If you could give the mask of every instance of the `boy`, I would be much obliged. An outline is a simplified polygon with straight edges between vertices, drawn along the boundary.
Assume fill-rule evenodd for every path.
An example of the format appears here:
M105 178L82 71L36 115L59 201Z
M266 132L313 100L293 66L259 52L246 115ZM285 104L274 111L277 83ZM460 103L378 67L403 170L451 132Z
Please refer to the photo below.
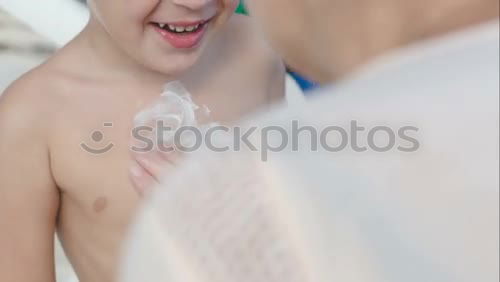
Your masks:
M235 120L282 97L284 90L284 68L279 60L250 26L249 19L242 16L231 16L237 5L236 0L95 0L89 2L91 18L86 28L69 44L48 61L14 83L3 95L0 101L0 250L0 281L31 282L54 281L53 236L56 231L81 282L114 281L116 265L122 238L138 201L128 177L130 162L128 149L133 116L158 96L164 83L171 80L181 80L191 92L196 103L207 105L212 111L212 119L223 122Z

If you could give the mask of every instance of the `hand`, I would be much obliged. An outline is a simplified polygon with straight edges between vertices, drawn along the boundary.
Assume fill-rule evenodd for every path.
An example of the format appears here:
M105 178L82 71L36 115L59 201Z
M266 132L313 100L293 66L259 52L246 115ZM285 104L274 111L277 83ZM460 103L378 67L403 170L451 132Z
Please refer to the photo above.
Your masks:
M171 152L163 152L155 150L147 153L132 152L132 161L129 172L129 175L134 188L139 195L143 196L149 192L153 187L161 183L161 180L170 172L175 168L180 158L180 153L175 151Z

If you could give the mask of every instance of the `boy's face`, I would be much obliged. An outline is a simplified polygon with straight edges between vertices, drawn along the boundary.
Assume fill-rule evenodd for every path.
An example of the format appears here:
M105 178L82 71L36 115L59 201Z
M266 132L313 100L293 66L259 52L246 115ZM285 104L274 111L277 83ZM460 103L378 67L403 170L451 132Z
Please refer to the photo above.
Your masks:
M90 0L89 4L94 18L99 22L112 39L113 43L127 55L146 68L170 75L178 75L190 67L196 62L208 40L229 18L236 8L237 0Z

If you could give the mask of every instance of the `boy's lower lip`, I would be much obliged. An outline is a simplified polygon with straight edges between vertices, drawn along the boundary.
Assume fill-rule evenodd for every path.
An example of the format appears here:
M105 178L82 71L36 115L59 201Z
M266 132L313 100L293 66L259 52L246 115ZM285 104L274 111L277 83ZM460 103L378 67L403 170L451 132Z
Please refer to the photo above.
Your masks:
M197 31L195 32L183 34L170 32L155 25L153 26L158 33L168 42L175 48L182 49L188 49L196 47L200 43L204 36L207 30L209 23L207 23Z

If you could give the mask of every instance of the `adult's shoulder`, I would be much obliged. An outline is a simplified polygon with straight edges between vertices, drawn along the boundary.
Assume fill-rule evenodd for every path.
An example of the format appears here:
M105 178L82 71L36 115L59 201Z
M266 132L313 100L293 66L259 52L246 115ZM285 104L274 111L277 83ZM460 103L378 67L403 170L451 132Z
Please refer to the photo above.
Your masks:
M264 37L263 33L259 31L257 26L251 17L237 14L232 17L227 25L223 36L226 37L225 41L225 46L221 48L226 50L223 55L226 58L231 61L233 66L235 66L245 73L247 78L255 82L255 85L261 85L269 92L267 94L270 101L280 101L283 97L285 76L286 72L284 62L277 52L273 50L268 42Z
M259 31L257 25L251 17L237 14L234 14L227 24L225 34L226 38L226 42L230 42L229 44L233 50L237 50L238 53L246 56L250 59L252 59L256 62L270 62L276 64L282 64L282 61L276 52L271 47L269 43L265 38L262 32Z

